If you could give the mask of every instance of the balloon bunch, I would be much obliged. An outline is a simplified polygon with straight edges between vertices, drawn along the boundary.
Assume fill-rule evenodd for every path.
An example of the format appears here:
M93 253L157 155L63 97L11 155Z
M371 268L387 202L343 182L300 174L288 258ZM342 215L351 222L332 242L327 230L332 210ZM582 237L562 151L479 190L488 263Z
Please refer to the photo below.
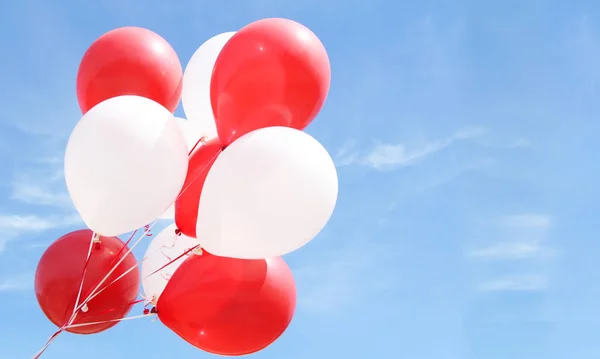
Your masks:
M328 222L337 201L338 181L334 162L321 144L302 130L316 117L324 102L330 86L330 64L325 48L314 33L295 21L273 18L256 21L235 32L222 33L203 43L193 55L184 72L177 55L167 41L150 30L134 27L116 28L97 39L83 56L77 76L77 95L83 115L68 140L64 163L65 179L71 200L88 228L63 235L47 249L40 260L35 277L35 291L43 312L59 329L35 358L39 357L60 332L91 334L107 330L123 320L156 315L162 323L189 343L209 353L236 356L260 351L276 340L290 324L296 307L296 289L291 271L281 256L300 248L315 237ZM131 250L147 237L153 238L142 261L137 261ZM149 232L158 219L173 216L175 222L155 236ZM125 317L136 303L146 303L142 316ZM173 115L181 99L187 120ZM115 236L134 231L125 243ZM139 228L145 228L139 238L135 238ZM140 284L144 293L139 300Z

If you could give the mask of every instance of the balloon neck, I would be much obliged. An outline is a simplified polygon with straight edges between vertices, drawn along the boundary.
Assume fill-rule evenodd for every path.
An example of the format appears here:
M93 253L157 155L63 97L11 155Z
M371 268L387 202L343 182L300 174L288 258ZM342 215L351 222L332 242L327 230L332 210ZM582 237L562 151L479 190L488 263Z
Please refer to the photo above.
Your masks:
M101 237L100 234L96 233L95 232L92 240L93 243L98 244L96 243L101 243L100 238Z
M177 228L175 230L175 234L176 236L180 236L181 234L181 230Z

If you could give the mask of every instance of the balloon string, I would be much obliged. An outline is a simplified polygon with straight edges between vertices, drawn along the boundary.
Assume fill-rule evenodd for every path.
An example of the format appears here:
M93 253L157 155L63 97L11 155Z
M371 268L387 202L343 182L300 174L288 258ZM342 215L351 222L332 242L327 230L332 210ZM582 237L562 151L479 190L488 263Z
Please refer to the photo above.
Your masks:
M96 287L90 294L88 298L94 296L95 292L99 287L106 279L116 268L124 259L128 255L132 252L132 251L150 231L153 227L159 220L154 220L151 224L145 226L145 230L141 237L136 240L128 251L123 256L119 262L113 266L105 278ZM200 169L196 175L188 185L181 190L175 201L180 198L183 194L200 175L208 168L209 164L215 160L223 150L221 149L210 159L204 167ZM186 255L192 251L197 249L201 246L197 246L185 252L159 269L150 274L146 277L144 279L149 277L157 273L185 255ZM199 140L197 144L206 142L204 137ZM120 277L108 285L112 284L122 277ZM86 303L91 299L86 299ZM139 266L140 262L135 266ZM101 289L104 290L105 288Z
M115 311L119 309L125 308L144 302L144 299L138 299L130 302L124 305L119 306L115 307L102 311L98 313L94 313L93 316L95 317L110 313ZM80 321L83 321L85 319L85 315L81 316L80 317ZM71 325L66 327L64 328L66 329L72 328L75 326Z
M80 301L86 274L91 258L93 246L99 240L99 235L93 232L91 237L87 255L85 264L81 274L80 283L77 296L73 310L70 318L66 325L72 324L75 319L77 315L79 302Z
M96 292L108 278L125 259L133 250L147 235L153 227L158 222L158 218L150 224L145 226L144 232L133 244L116 264L114 264L107 274L95 287L81 304L77 305L73 315L76 316L77 312L87 304L91 299L97 295ZM209 164L214 161L223 150L221 148L213 157L196 175L188 185L181 190L175 201L181 197L181 196L202 173L207 169ZM39 358L56 338L61 333L65 330L66 325L64 325L52 335L44 346L32 359L39 359ZM196 144L189 154L191 154L198 144L206 142L203 136ZM174 261L168 263L156 271L147 276L146 278L165 268ZM174 260L176 260L196 249L200 246L196 246ZM90 253L91 257L91 250L95 236L91 239ZM132 234L133 237L137 231ZM118 280L123 276L119 276ZM113 284L116 280L109 284ZM70 321L69 325L73 323ZM124 249L127 246L123 246ZM131 239L127 241L130 242ZM105 288L100 289L104 290Z
M190 248L177 257L173 259L167 263L145 277L143 278L145 279L161 271L173 263L194 251L200 248L200 246L198 245L191 248Z
M189 156L191 155L199 144L202 143L203 146L206 142L206 136L203 136L198 140L189 152L188 155Z
M97 295L96 291L100 288L100 287L110 276L116 269L127 257L139 242L145 237L147 232L151 229L153 225L157 223L156 219L152 224L147 226L147 228L143 234L138 238L132 247L119 260L96 286L90 293L86 299L74 309L74 314L69 321L55 332L50 338L45 345L32 359L38 359L45 351L51 343L55 340L58 335L64 331L66 327L72 324L74 318L79 310L85 306L90 301L91 297ZM94 236L91 241L93 245Z
M32 359L39 359L40 357L46 350L49 346L64 329L65 328L61 328L55 332L47 341L43 348L35 354Z
M152 315L154 315L154 313L144 314L136 316L126 317L117 319L102 321L93 322L77 324L71 325L65 328L67 329L95 325L102 324L111 323L124 321L138 319L151 316Z
M177 239L179 238L180 234L181 233L177 230L176 230L172 238L173 239L171 244L169 245L164 245L159 248L160 251L162 255L166 258L168 262L172 262L172 258L168 255L165 253L165 249L173 249L177 243ZM169 275L168 278L166 273L160 273L161 277L165 280L167 281L171 278L170 277Z
M96 292L91 294L87 300L86 298L86 302L88 302L92 300L100 294L110 286L115 283L122 278L138 267L138 263L135 264L135 265L131 267L111 282L106 285ZM123 292L131 288L131 286L127 288L123 291ZM143 262L146 258L145 258L141 261Z

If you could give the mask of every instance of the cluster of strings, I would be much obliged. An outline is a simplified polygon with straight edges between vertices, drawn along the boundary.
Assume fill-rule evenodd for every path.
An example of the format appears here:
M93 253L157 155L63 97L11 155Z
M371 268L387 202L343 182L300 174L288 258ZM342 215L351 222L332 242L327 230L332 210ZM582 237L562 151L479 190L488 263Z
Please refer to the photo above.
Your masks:
M148 307L154 300L154 298L147 298L141 293L142 298L129 303L126 305L133 305L145 302L143 314L139 315L104 321L75 324L78 314L86 312L88 303L109 287L140 266L147 259L144 258L118 276L118 277L104 285L113 273L118 267L137 246L147 237L152 236L152 228L157 224L159 219L157 219L145 226L141 235L134 240L137 234L141 230L135 230L124 244L116 256L110 269L105 275L93 288L86 298L82 300L83 292L84 282L92 254L95 242L96 244L100 237L97 233L93 233L90 239L86 260L82 271L79 288L74 307L69 320L62 325L47 341L45 345L34 355L32 359L38 359L47 349L54 340L63 332L71 328L131 320L143 318L151 316L156 316L156 311L154 307L150 309ZM174 258L167 257L168 262L143 278L144 279L157 274L170 265L180 259L193 253L201 254L201 247L198 245L188 249L178 256ZM207 140L203 136L189 152L190 155L198 146L202 146ZM203 172L208 170L208 165L198 171L194 179L200 176ZM190 185L183 188L178 197L179 198ZM105 312L110 312L120 308L111 308ZM214 156L213 161L220 154L221 150ZM181 233L177 232L174 239Z

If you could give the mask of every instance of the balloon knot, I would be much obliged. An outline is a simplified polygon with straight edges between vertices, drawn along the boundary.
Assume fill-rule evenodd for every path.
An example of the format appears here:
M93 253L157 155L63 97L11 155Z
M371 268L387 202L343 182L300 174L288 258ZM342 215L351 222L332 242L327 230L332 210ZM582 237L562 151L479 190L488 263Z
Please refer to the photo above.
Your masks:
M203 255L203 251L202 247L198 245L193 251L192 249L192 253L193 255L197 255L199 256Z
M86 313L87 313L89 309L87 305L88 304L84 304L81 308L81 312Z
M182 235L181 234L181 229L180 231L177 227L175 230L175 234L178 236Z
M93 238L92 241L94 243L100 243L100 236L101 238L100 234L94 232Z
M144 315L148 315L150 312L150 310L146 308L144 308L143 313Z
M152 307L152 309L150 311L151 314L158 314L158 309L157 311L156 307Z

